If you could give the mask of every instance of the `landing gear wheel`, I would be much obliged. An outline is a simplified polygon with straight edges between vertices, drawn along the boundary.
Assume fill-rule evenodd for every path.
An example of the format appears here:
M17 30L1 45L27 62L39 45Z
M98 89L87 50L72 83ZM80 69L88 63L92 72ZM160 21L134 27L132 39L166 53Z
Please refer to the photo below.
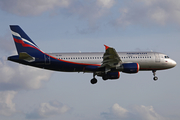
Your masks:
M102 78L103 80L107 80L108 78L108 76L107 75L103 75Z
M158 77L156 75L156 70L152 70L154 78L153 76L153 80L156 81L158 80Z
M96 78L92 78L94 79L91 79L90 83L91 81L91 84L96 84L97 83L97 79Z
M158 77L155 76L153 79L154 79L154 81L158 80Z

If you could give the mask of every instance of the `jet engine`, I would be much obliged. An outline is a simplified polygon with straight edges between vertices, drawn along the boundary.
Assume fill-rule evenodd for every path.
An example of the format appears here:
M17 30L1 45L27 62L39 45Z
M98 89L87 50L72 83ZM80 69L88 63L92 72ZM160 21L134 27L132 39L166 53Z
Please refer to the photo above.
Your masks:
M118 79L120 76L120 72L109 72L106 74L102 75L102 79L104 80L111 79Z
M123 63L122 65L123 69L122 72L127 73L137 73L139 71L140 67L138 63Z

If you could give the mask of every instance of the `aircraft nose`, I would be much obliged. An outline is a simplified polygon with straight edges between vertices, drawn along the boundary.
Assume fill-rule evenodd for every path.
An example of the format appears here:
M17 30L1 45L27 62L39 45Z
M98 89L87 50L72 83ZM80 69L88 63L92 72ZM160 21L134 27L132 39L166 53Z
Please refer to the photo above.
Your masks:
M173 60L172 59L171 63L173 67L175 67L177 63Z

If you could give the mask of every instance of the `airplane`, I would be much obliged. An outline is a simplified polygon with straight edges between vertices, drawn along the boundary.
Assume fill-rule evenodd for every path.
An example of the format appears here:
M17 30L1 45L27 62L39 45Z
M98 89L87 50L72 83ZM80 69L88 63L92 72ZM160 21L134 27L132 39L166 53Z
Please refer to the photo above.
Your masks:
M97 83L97 79L95 77L96 75L100 77L104 80L108 80L109 79L111 80L120 78L120 72L128 73L133 74L133 73L137 73L140 71L152 71L154 78L153 76L154 81L158 80L158 77L156 75L156 71L159 70L163 70L172 68L176 66L176 62L168 57L168 56L162 53L158 52L118 52L113 48L106 45L104 45L105 47L105 52L90 52L68 53L46 53L41 50L28 36L18 25L10 25L10 27L15 44L17 51L18 55L10 56L9 55L8 60L22 64L49 70L65 72L76 72L93 73L93 77L90 81L92 85Z

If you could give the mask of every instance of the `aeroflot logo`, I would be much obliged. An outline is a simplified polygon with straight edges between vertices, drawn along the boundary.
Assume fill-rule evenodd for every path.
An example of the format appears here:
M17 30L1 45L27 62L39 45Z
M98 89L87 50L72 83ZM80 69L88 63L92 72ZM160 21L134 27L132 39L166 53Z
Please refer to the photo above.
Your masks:
M39 47L28 40L25 39L21 37L21 35L13 31L11 31L14 37L15 36L21 39L18 40L21 40L25 43L33 46L37 48Z
M146 53L126 53L129 54L148 54Z

